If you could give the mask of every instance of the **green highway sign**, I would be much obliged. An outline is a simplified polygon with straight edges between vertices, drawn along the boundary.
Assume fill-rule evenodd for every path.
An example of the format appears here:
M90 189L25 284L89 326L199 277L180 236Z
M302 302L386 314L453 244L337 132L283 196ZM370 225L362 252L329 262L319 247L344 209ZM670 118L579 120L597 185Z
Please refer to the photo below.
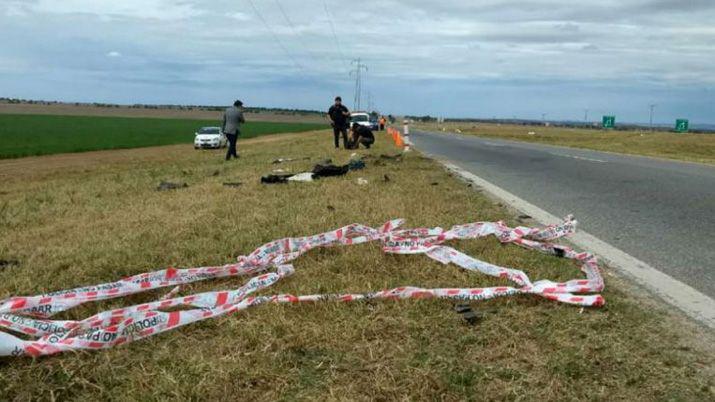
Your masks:
M615 127L615 116L603 116L602 125L603 129L611 129Z
M675 125L675 131L679 133L683 133L688 132L689 128L689 121L686 119L677 119Z

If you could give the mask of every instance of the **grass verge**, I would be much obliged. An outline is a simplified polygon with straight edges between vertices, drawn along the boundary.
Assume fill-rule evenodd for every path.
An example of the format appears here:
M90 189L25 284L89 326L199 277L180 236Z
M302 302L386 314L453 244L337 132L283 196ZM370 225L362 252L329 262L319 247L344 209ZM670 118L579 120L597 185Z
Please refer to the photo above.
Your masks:
M685 134L665 132L593 130L554 127L475 123L450 123L442 124L428 123L419 125L415 128L438 132L443 128L450 133L458 129L462 133L485 137L571 147L672 159L710 164L715 164L715 134Z
M73 399L157 400L162 399L222 399L471 400L709 400L713 398L712 349L693 342L693 327L630 294L617 278L606 274L605 308L583 310L537 297L507 298L472 304L486 316L477 326L466 326L448 301L430 300L370 303L262 306L238 315L200 323L107 351L70 353L44 359L0 359L0 400ZM241 144L242 159L228 163L221 161L222 152L194 152L189 145L158 148L150 158L116 158L91 170L55 168L52 175L38 175L29 167L8 178L0 196L0 258L19 260L19 265L0 269L0 298L91 284L166 266L194 266L226 263L272 239L318 233L354 222L375 226L395 217L408 218L408 227L449 225L482 220L504 220L515 225L514 215L448 174L434 162L413 152L401 162L371 163L365 170L312 183L261 185L258 177L278 167L300 172L322 157L345 163L350 152L332 149L332 134L324 131L308 134L254 139ZM374 290L402 285L433 287L503 285L507 282L438 264L424 256L385 256L376 243L357 246L315 250L295 261L297 273L268 291L299 294ZM570 262L499 243L491 238L451 244L467 253L496 264L524 269L532 279L571 279L579 273ZM84 306L61 315L75 320L105 308L156 298L161 292ZM244 281L237 278L188 285L181 293L233 288ZM188 182L189 188L168 192L154 191L160 180ZM381 133L374 148L361 154L396 152ZM273 158L309 156L313 160L271 165ZM244 182L239 188L223 187L222 182ZM357 177L366 178L368 185L357 185Z
M191 143L194 138L194 131L203 126L219 126L221 121L213 120L159 118L141 118L82 116L22 115L0 114L0 158L16 158L29 156L111 149L123 149L185 143ZM267 134L310 131L325 127L325 124L303 123L256 122L248 122L242 128L242 138L251 138Z

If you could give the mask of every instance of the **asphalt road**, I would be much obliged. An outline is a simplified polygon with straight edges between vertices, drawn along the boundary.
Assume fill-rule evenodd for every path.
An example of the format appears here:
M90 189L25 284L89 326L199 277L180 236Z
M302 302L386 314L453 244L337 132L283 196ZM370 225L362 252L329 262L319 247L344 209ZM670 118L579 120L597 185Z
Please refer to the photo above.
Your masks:
M484 138L466 135L422 132L412 130L411 140L419 150L451 162L556 216L564 216L572 212L580 223L580 228L712 298L715 298L715 198L715 167L705 165L561 147Z

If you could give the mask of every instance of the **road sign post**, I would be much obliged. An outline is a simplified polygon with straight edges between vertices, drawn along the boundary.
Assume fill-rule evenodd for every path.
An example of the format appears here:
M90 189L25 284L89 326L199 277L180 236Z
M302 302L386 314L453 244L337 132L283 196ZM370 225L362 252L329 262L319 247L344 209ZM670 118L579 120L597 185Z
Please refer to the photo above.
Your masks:
M675 125L675 132L681 133L685 133L688 132L689 128L689 120L685 119L677 119Z
M611 129L615 128L615 116L603 116L602 123L602 127L605 129Z

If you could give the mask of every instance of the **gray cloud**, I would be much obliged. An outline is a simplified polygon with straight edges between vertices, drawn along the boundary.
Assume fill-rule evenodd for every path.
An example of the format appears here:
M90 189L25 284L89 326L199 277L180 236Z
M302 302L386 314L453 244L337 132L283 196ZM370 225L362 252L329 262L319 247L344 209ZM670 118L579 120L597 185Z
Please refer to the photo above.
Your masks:
M66 96L66 87L51 83L70 76L77 86L110 80L109 85L131 82L134 96L145 96L136 86L151 85L152 99L165 91L167 98L178 94L176 86L186 85L193 97L202 89L205 97L222 96L216 89L226 78L258 92L280 94L279 84L299 88L295 98L280 98L282 102L299 102L350 89L349 60L360 56L369 66L366 87L378 94L389 82L396 99L401 84L438 80L445 82L559 82L563 83L620 82L655 88L666 87L715 87L715 0L602 0L597 2L490 0L429 0L369 0L357 3L343 0L328 2L330 16L325 12L322 0L279 0L286 17L272 0L252 1L269 26L265 26L247 0L125 0L120 2L104 0L5 0L0 3L0 36L18 38L0 45L0 88L12 88L18 96L35 81L45 80L46 99ZM340 38L332 37L330 18ZM81 95L91 99L91 91Z

